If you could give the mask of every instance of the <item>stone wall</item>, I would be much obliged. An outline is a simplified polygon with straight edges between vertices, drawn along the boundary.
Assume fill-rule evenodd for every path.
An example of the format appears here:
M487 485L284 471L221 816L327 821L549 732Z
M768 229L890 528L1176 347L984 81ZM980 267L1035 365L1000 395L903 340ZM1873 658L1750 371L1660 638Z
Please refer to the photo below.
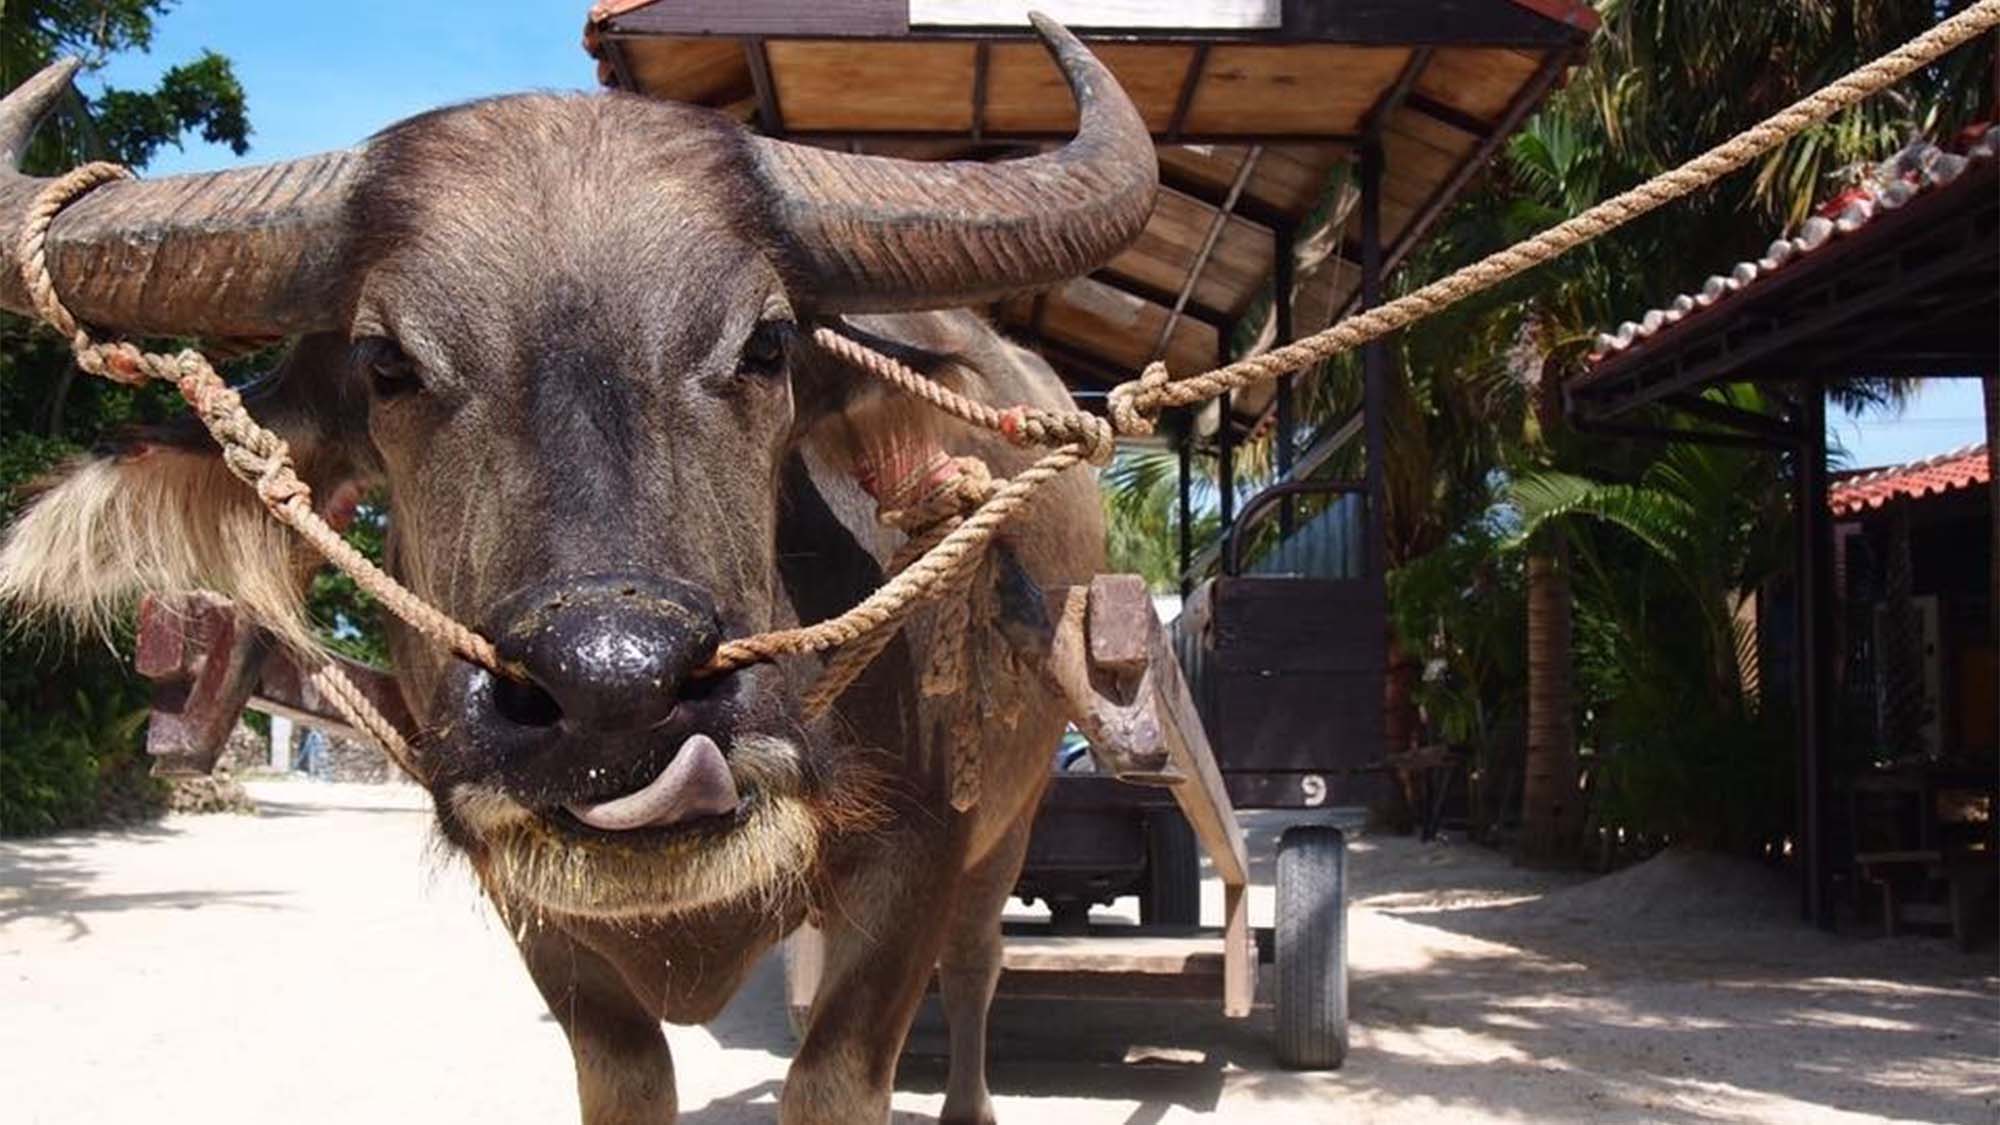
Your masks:
M400 773L373 743L325 735L313 735L305 728L294 726L289 760L292 770L306 773L317 780L366 783L384 783L402 780ZM217 772L237 775L268 770L268 740L244 723L239 723L226 743L217 765Z

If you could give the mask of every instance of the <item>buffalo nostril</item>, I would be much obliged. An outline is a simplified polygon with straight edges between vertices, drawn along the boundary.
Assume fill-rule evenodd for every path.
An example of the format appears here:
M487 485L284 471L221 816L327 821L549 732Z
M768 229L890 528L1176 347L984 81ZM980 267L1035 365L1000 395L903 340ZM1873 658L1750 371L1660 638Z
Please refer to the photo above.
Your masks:
M562 718L562 709L553 696L533 682L500 676L495 682L493 698L495 708L503 718L519 726L543 728L552 726Z

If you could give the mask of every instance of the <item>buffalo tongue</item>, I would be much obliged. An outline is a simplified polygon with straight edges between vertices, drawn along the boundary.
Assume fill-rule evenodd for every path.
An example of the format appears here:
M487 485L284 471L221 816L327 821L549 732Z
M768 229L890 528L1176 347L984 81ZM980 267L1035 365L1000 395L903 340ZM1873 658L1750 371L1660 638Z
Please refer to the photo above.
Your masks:
M605 802L568 804L567 809L581 822L597 829L615 831L668 826L697 818L732 813L737 807L738 795L728 766L718 745L707 735L697 734L687 738L661 775L639 790Z

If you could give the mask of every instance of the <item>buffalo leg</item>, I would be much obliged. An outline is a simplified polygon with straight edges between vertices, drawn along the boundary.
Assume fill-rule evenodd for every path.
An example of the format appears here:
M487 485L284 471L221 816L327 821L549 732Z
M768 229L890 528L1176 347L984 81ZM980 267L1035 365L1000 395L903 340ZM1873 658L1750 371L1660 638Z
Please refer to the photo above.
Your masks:
M986 1036L989 1010L1001 969L1002 947L999 918L1025 858L1032 820L1024 817L960 883L957 901L939 964L940 992L950 1034L949 1074L941 1125L992 1125L995 1119L986 1080Z
M891 860L879 860L850 884L834 889L838 907L826 913L824 973L814 1002L808 1030L787 1076L779 1118L784 1125L820 1125L831 1122L862 1124L887 1122L895 1068L906 1036L944 942L962 849L904 840L889 845Z
M659 1019L643 1008L611 964L560 929L530 922L516 938L529 970L551 1013L568 1036L574 1057L583 1125L667 1125L677 1117L677 1098L671 1057Z

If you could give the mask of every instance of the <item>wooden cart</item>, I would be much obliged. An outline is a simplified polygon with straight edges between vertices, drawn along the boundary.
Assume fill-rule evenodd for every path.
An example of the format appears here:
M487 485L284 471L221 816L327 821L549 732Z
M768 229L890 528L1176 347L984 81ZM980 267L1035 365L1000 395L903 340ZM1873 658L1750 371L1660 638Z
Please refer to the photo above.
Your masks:
M1379 791L1386 613L1382 582L1365 570L1363 485L1333 481L1280 486L1251 501L1226 545L1221 575L1195 588L1171 632L1161 624L1142 578L1101 575L1086 588L1049 592L1051 619L1058 621L1050 668L1090 749L1094 772L1058 769L1039 813L1017 894L1049 902L1051 921L1008 925L1000 991L1017 997L1217 997L1227 1017L1247 1017L1255 1004L1261 951L1276 964L1275 1053L1285 1066L1310 1070L1340 1066L1348 1044L1344 837L1332 822L1291 826L1276 847L1276 922L1268 936L1254 932L1248 917L1249 858L1236 809L1327 809L1367 805ZM1245 573L1241 535L1262 509L1321 492L1346 498L1328 507L1267 557L1266 573ZM801 1026L818 984L821 953L809 929L787 942L788 999L795 1028ZM1222 926L1200 927L1197 840L1223 887ZM1140 925L1090 926L1088 908L1131 892L1140 896ZM1303 550L1322 553L1317 565L1299 557Z

